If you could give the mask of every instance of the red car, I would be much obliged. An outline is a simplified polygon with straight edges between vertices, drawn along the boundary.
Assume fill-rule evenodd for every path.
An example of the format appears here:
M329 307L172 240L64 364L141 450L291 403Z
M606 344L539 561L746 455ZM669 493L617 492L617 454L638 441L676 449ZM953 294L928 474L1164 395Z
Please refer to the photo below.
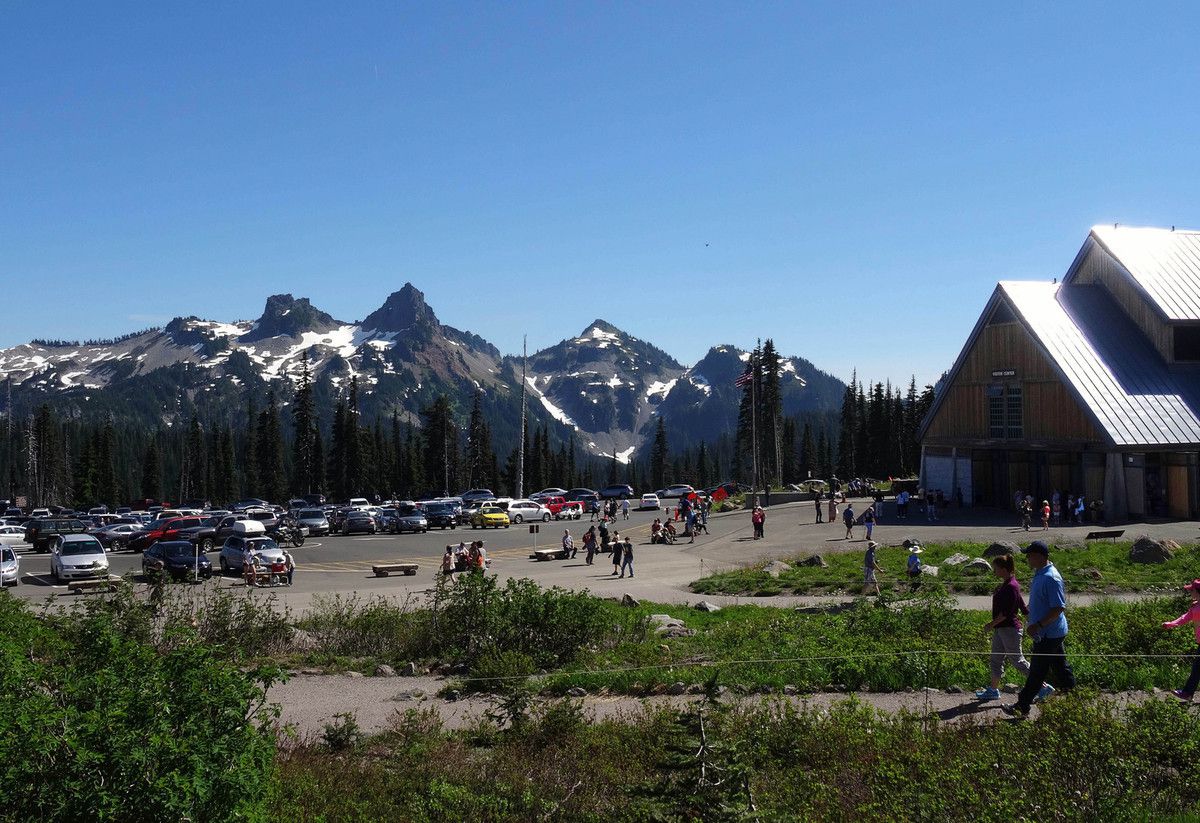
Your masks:
M566 501L562 496L553 496L540 501L542 505L547 508L555 519L580 519L583 512L583 504L579 502L572 502Z
M129 550L136 553L141 553L159 541L181 539L180 534L182 530L200 526L204 518L197 516L186 516L160 520L150 523L145 530L133 536L127 544Z

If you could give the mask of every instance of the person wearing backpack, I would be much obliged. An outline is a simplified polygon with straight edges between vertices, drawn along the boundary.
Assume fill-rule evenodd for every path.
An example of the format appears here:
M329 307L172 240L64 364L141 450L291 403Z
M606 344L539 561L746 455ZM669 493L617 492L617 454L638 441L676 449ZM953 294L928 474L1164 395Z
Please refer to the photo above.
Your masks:
M846 530L845 540L851 539L853 527L855 523L855 517L853 509L853 504L848 502L845 509L842 514L842 517Z
M876 519L875 506L868 506L862 516L862 521L865 527L866 535L866 540L871 540Z
M612 545L612 554L613 570L610 576L618 576L622 560L622 553L623 547L618 533L614 531Z

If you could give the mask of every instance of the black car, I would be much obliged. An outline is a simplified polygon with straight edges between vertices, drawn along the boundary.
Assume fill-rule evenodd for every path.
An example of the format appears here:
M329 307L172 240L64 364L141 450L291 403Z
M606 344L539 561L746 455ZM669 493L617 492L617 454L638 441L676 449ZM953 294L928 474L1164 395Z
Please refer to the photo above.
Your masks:
M70 518L41 518L28 521L25 525L24 541L31 544L36 551L45 552L49 550L50 542L55 538L61 535L82 534L86 532L87 528L84 522L78 519Z
M184 580L198 573L199 579L207 579L212 577L212 564L204 554L198 554L195 544L185 540L158 541L143 553L142 562L142 573L148 577L164 576L176 581Z
M423 507L428 527L446 528L455 529L458 521L456 513L453 507L448 504L433 503L427 504Z
M369 513L358 511L349 511L342 523L340 529L341 534L346 535L357 533L377 534L377 525L375 520Z
M629 499L635 496L634 488L627 484L616 484L607 486L600 491L600 496L605 499Z
M585 511L590 512L599 511L601 498L600 494L590 489L579 488L570 490L564 498L569 502L579 502L583 504Z

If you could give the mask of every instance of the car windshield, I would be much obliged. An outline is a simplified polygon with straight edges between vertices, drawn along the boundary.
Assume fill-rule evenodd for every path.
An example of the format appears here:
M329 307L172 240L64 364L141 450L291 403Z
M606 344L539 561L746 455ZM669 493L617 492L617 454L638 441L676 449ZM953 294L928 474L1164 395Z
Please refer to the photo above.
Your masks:
M0 562L14 562L16 558L14 551L10 548L5 548L0 551Z
M247 551L274 551L279 549L278 544L273 540L269 538L261 538L247 541L246 546Z
M73 541L64 544L61 550L61 554L65 556L96 554L104 555L104 549L98 541L93 540L89 541Z
M324 518L324 513L320 510L315 510L309 509L307 510L302 510L299 515L301 519L320 519Z
M193 559L195 556L195 550L191 544L173 543L164 546L163 551L166 557L171 558L184 558Z
M497 507L485 507L480 510L482 514L504 514L503 510Z

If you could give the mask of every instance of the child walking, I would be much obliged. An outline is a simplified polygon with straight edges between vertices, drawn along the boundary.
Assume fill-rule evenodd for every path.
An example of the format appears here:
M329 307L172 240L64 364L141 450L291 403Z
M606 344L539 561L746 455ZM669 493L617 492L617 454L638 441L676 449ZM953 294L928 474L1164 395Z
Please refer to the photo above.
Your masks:
M1015 576L1015 563L1012 555L1000 555L992 560L993 574L1002 581L992 594L992 620L984 625L984 631L991 631L991 655L989 659L991 679L990 687L974 692L978 700L1000 700L999 688L1006 660L1024 676L1028 676L1030 667L1021 650L1023 631L1021 615L1029 613L1021 593L1019 583Z
M1197 648L1194 656L1190 675L1182 689L1174 690L1173 694L1182 701L1191 701L1196 690L1200 683L1200 579L1195 579L1183 588L1191 595L1192 602L1187 612L1175 620L1162 623L1163 629L1173 629L1184 625L1190 622L1194 624L1197 644Z

